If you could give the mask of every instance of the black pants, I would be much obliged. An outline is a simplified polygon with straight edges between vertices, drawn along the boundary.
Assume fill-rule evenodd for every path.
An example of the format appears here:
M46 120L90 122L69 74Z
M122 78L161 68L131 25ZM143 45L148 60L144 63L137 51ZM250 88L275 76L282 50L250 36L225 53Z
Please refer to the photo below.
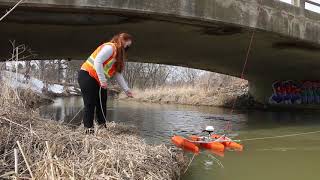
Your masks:
M103 89L101 89L101 99L103 112L102 111L101 109L99 93L100 87L98 83L95 79L91 77L87 71L81 70L80 69L78 76L78 80L82 94L84 105L84 117L83 119L84 127L89 128L93 128L94 113L96 109L96 119L99 125L107 123L103 116L103 114L104 112L105 118L106 116L106 112L107 94L107 90Z

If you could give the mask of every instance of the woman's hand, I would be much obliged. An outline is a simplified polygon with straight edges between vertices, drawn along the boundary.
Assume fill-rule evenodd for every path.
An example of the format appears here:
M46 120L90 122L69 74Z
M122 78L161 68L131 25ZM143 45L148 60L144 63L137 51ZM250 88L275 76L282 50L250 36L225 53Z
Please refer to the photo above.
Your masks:
M129 90L125 92L127 96L128 97L133 98L133 94L131 90Z
M107 89L107 83L106 82L102 82L101 85L102 90L103 89Z

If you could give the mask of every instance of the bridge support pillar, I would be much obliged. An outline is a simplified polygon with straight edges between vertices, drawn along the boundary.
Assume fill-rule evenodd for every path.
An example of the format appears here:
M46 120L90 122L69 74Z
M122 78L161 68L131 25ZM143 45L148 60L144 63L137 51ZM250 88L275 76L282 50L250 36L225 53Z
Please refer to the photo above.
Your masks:
M254 97L255 101L256 101L263 104L267 104L269 103L269 99L273 93L272 86L273 81L271 80L267 80L263 79L265 80L249 80L249 91L250 95Z
M305 8L305 1L307 0L292 0L292 4L296 6L298 6L302 8Z

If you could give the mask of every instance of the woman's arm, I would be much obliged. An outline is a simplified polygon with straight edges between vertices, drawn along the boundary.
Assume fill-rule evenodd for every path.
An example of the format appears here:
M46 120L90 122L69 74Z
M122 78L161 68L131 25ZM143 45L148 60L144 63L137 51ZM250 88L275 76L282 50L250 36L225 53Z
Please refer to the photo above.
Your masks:
M95 60L94 61L94 67L98 76L101 85L107 83L107 80L104 74L103 63L111 57L113 53L113 47L110 45L105 45L97 55Z
M115 75L114 76L114 77L122 89L123 91L127 93L127 92L131 90L129 88L127 84L127 83L124 78L122 74L118 72L117 71Z

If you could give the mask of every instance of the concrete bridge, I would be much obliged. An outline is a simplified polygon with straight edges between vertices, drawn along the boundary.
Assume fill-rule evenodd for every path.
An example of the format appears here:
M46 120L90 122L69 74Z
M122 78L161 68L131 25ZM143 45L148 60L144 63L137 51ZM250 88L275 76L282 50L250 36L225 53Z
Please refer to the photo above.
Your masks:
M304 8L305 0L293 0L296 6L274 0L138 0L26 0L0 24L0 59L4 60L10 56L10 45L9 40L15 40L31 47L38 55L37 59L58 59L67 58L84 60L96 46L107 40L114 34L121 31L130 32L135 38L135 43L130 53L130 61L149 62L184 66L218 72L235 76L240 76L250 41L253 29L256 29L251 51L244 78L250 81L250 91L260 102L267 102L272 93L272 83L276 80L318 80L320 65L320 14L309 11ZM4 14L6 9L13 6L18 0L0 0L0 9Z

